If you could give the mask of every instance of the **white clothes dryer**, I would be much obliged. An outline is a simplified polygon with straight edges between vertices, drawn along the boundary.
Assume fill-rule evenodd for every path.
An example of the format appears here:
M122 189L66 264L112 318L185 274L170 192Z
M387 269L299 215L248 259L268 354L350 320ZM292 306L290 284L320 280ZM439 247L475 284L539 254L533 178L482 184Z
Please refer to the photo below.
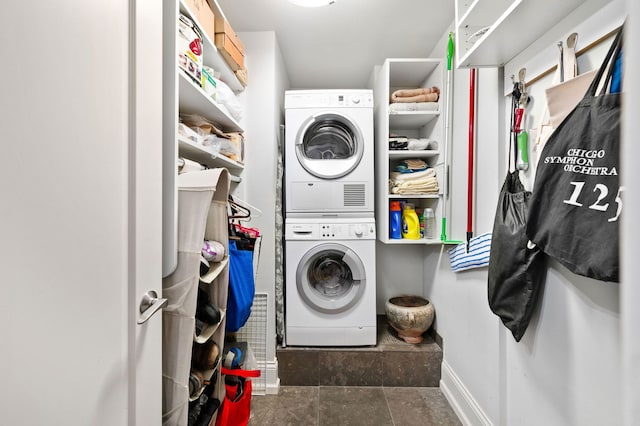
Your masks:
M298 90L285 92L285 206L287 217L329 216L374 217L374 139L373 116L373 92L369 90Z
M292 346L363 346L376 344L376 303L375 220L343 218L333 220L288 218L285 224L286 271L285 316L286 344Z

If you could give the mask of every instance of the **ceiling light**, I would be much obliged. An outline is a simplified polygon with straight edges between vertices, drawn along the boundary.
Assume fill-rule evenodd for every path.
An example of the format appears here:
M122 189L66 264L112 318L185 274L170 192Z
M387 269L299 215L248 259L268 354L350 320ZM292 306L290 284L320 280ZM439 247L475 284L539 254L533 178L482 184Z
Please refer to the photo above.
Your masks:
M318 7L327 5L335 3L335 0L290 0L288 1L296 5L307 7Z

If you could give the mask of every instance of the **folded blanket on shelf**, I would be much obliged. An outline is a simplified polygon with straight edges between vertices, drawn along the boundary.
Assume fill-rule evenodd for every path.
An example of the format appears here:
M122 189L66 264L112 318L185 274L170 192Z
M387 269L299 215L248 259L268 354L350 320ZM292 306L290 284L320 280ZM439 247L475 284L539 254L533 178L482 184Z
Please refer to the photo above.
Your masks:
M400 112L423 111L439 111L439 102L401 102L399 103L391 103L389 107L389 112L392 113Z
M395 171L403 174L408 173L414 173L426 170L428 167L427 163L422 160L418 159L408 159L402 161L396 166Z
M437 193L439 189L438 182L436 176L435 169L431 168L426 170L413 173L407 173L391 172L389 179L389 187L390 193L395 194L407 195L412 194L424 194Z
M435 177L435 169L429 167L427 170L410 173L390 172L390 180L394 182L394 183L398 183L408 181L417 180L430 177Z
M436 86L428 88L404 89L394 91L391 96L390 103L396 103L400 102L405 103L430 102L438 102L440 91Z
M438 194L438 184L436 179L432 177L433 181L432 182L421 184L423 185L405 186L398 186L391 189L392 193L402 195L411 195L434 194Z
M394 194L420 194L437 193L439 189L437 178L433 176L418 179L408 180L400 182L395 182L390 185L390 191Z

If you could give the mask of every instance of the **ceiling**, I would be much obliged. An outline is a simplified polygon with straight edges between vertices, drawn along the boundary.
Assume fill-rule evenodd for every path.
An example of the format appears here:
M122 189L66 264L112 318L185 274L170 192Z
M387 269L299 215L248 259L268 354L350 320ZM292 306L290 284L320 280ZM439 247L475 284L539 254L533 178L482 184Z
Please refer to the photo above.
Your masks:
M307 8L294 5L285 0L216 0L235 32L258 31L275 31L288 74L291 89L344 88L366 88L374 66L382 64L385 58L416 57L428 57L454 20L454 0L337 0L332 5L315 8ZM445 56L445 45L442 50Z

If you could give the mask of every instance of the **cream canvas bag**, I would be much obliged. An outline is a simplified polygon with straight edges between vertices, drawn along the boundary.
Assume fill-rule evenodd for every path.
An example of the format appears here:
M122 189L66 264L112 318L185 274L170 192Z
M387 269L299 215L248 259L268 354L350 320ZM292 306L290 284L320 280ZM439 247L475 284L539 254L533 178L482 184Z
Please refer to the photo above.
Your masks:
M577 72L577 63L575 51L575 47L577 40L577 33L573 33L567 39L567 46L563 49L561 41L559 45L560 49L557 68L553 79L553 85L545 90L546 98L546 105L538 128L531 158L532 166L532 183L535 179L535 172L538 160L546 142L557 127L575 107L585 94L594 77L597 70L593 70L580 75Z

